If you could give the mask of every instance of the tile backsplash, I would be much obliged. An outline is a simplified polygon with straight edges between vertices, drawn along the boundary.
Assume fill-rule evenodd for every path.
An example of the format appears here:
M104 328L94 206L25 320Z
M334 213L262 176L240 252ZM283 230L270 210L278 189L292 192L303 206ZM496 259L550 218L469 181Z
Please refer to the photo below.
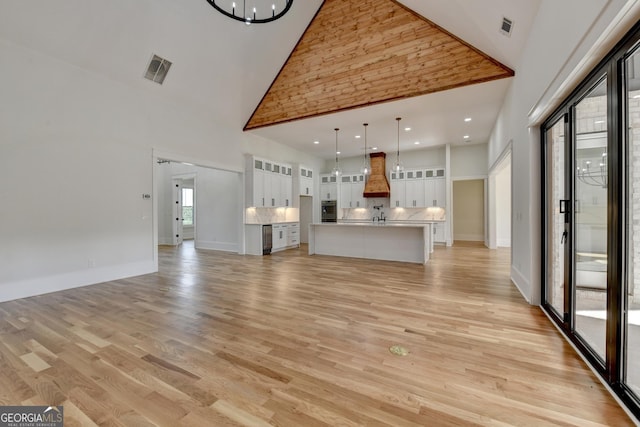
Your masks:
M245 213L245 224L267 224L287 222L299 222L299 208L246 208Z
M423 208L390 208L389 203L389 199L367 199L367 208L344 208L339 210L338 215L338 220L348 220L371 221L374 216L378 216L383 211L387 221L443 221L446 219L445 214L445 209L437 207ZM373 206L379 206L382 205L380 210L374 209Z

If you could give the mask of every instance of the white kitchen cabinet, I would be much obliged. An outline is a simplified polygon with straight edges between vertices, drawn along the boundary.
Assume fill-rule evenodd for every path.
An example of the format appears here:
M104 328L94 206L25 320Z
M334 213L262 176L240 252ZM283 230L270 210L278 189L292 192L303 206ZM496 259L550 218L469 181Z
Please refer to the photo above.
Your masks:
M339 190L340 199L338 207L341 208L351 208L351 183L352 175L342 175L339 177L340 183L340 192Z
M365 178L364 174L358 174L352 175L351 182L351 207L356 208L362 208L366 207L366 200L364 196Z
M320 177L320 190L321 200L338 200L338 195L337 176L330 174L321 174Z
M400 208L405 207L406 191L405 172L390 172L390 208Z
M268 207L278 207L282 206L282 192L280 170L280 165L275 163L271 165L271 174L266 174L265 177L270 183L270 193L266 193L267 185L265 181L265 195L269 201ZM269 166L269 163L266 163L266 166Z
M313 196L314 185L313 184L313 170L304 166L300 166L299 180L299 196Z
M440 207L444 208L446 205L446 189L445 178L429 178L425 180L425 191L426 207Z
M434 178L435 184L435 206L444 208L446 205L446 181L444 177L440 178Z
M277 206L284 207L291 207L292 205L293 194L292 179L292 167L289 165L281 164L279 170L279 190L278 197L276 201Z
M340 176L340 208L362 208L366 207L366 200L364 197L365 176L362 174L350 174Z
M436 223L432 224L433 240L434 242L439 243L446 243L446 239L445 234L446 223L442 222L440 223Z
M425 170L425 178L444 178L445 176L445 169L443 168L431 168Z
M287 248L298 247L300 243L300 223L281 223L279 224L273 224L272 233L272 252L285 249Z
M272 227L272 251L274 251L285 248L287 245L287 224L274 224Z
M405 207L416 208L420 208L425 207L425 189L424 170L407 170L405 173Z
M252 197L251 200L247 200L247 206L258 207L265 207L264 190L264 161L260 159L250 158L246 169L252 171L252 176L247 178L247 182L251 184L252 188L251 191L247 191L247 195Z
M299 247L300 241L300 223L292 223L287 225L287 242L286 247Z
M248 156L245 169L245 193L248 197L244 204L248 207L288 207L292 206L293 182L291 174L291 166L274 162L269 160Z

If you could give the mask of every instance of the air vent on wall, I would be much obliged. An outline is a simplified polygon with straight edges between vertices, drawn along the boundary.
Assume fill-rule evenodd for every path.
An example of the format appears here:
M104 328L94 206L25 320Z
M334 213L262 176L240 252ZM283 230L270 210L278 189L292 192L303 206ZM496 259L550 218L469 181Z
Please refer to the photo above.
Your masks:
M510 36L513 28L513 22L512 20L505 17L504 16L501 25L500 32L507 36Z
M162 84L172 64L172 63L154 54L145 73L145 78L146 78L160 84Z

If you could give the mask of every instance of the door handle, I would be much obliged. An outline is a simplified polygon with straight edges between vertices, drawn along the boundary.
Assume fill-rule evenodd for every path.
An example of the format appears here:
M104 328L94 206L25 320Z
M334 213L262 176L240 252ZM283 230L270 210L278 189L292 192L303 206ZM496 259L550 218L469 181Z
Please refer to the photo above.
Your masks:
M569 203L568 205L569 200L559 200L559 213L568 213L568 209Z
M562 244L566 243L568 235L568 232L565 230L562 235L561 240L560 244L561 243Z

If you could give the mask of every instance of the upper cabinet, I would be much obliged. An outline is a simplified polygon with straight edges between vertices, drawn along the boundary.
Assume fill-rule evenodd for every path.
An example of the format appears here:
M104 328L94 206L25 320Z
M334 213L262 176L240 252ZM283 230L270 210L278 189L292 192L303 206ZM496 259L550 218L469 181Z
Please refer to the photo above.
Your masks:
M340 176L340 201L339 208L362 208L366 207L366 199L364 198L365 176L362 174L346 174Z
M338 196L338 190L337 177L332 174L320 174L320 196L321 200L337 200Z
M248 207L291 207L293 191L292 166L290 165L276 162L251 156L248 155L245 168L245 190L246 198L245 205Z
M394 171L390 173L390 207L405 207L406 191L405 172L403 171L398 172Z
M437 207L446 208L445 191L446 187L445 182L445 168L421 168L407 170L400 172L391 172L390 177L391 196L390 205L392 207L416 208Z
M299 169L298 183L299 187L299 196L313 196L314 188L313 177L313 170L300 164Z

